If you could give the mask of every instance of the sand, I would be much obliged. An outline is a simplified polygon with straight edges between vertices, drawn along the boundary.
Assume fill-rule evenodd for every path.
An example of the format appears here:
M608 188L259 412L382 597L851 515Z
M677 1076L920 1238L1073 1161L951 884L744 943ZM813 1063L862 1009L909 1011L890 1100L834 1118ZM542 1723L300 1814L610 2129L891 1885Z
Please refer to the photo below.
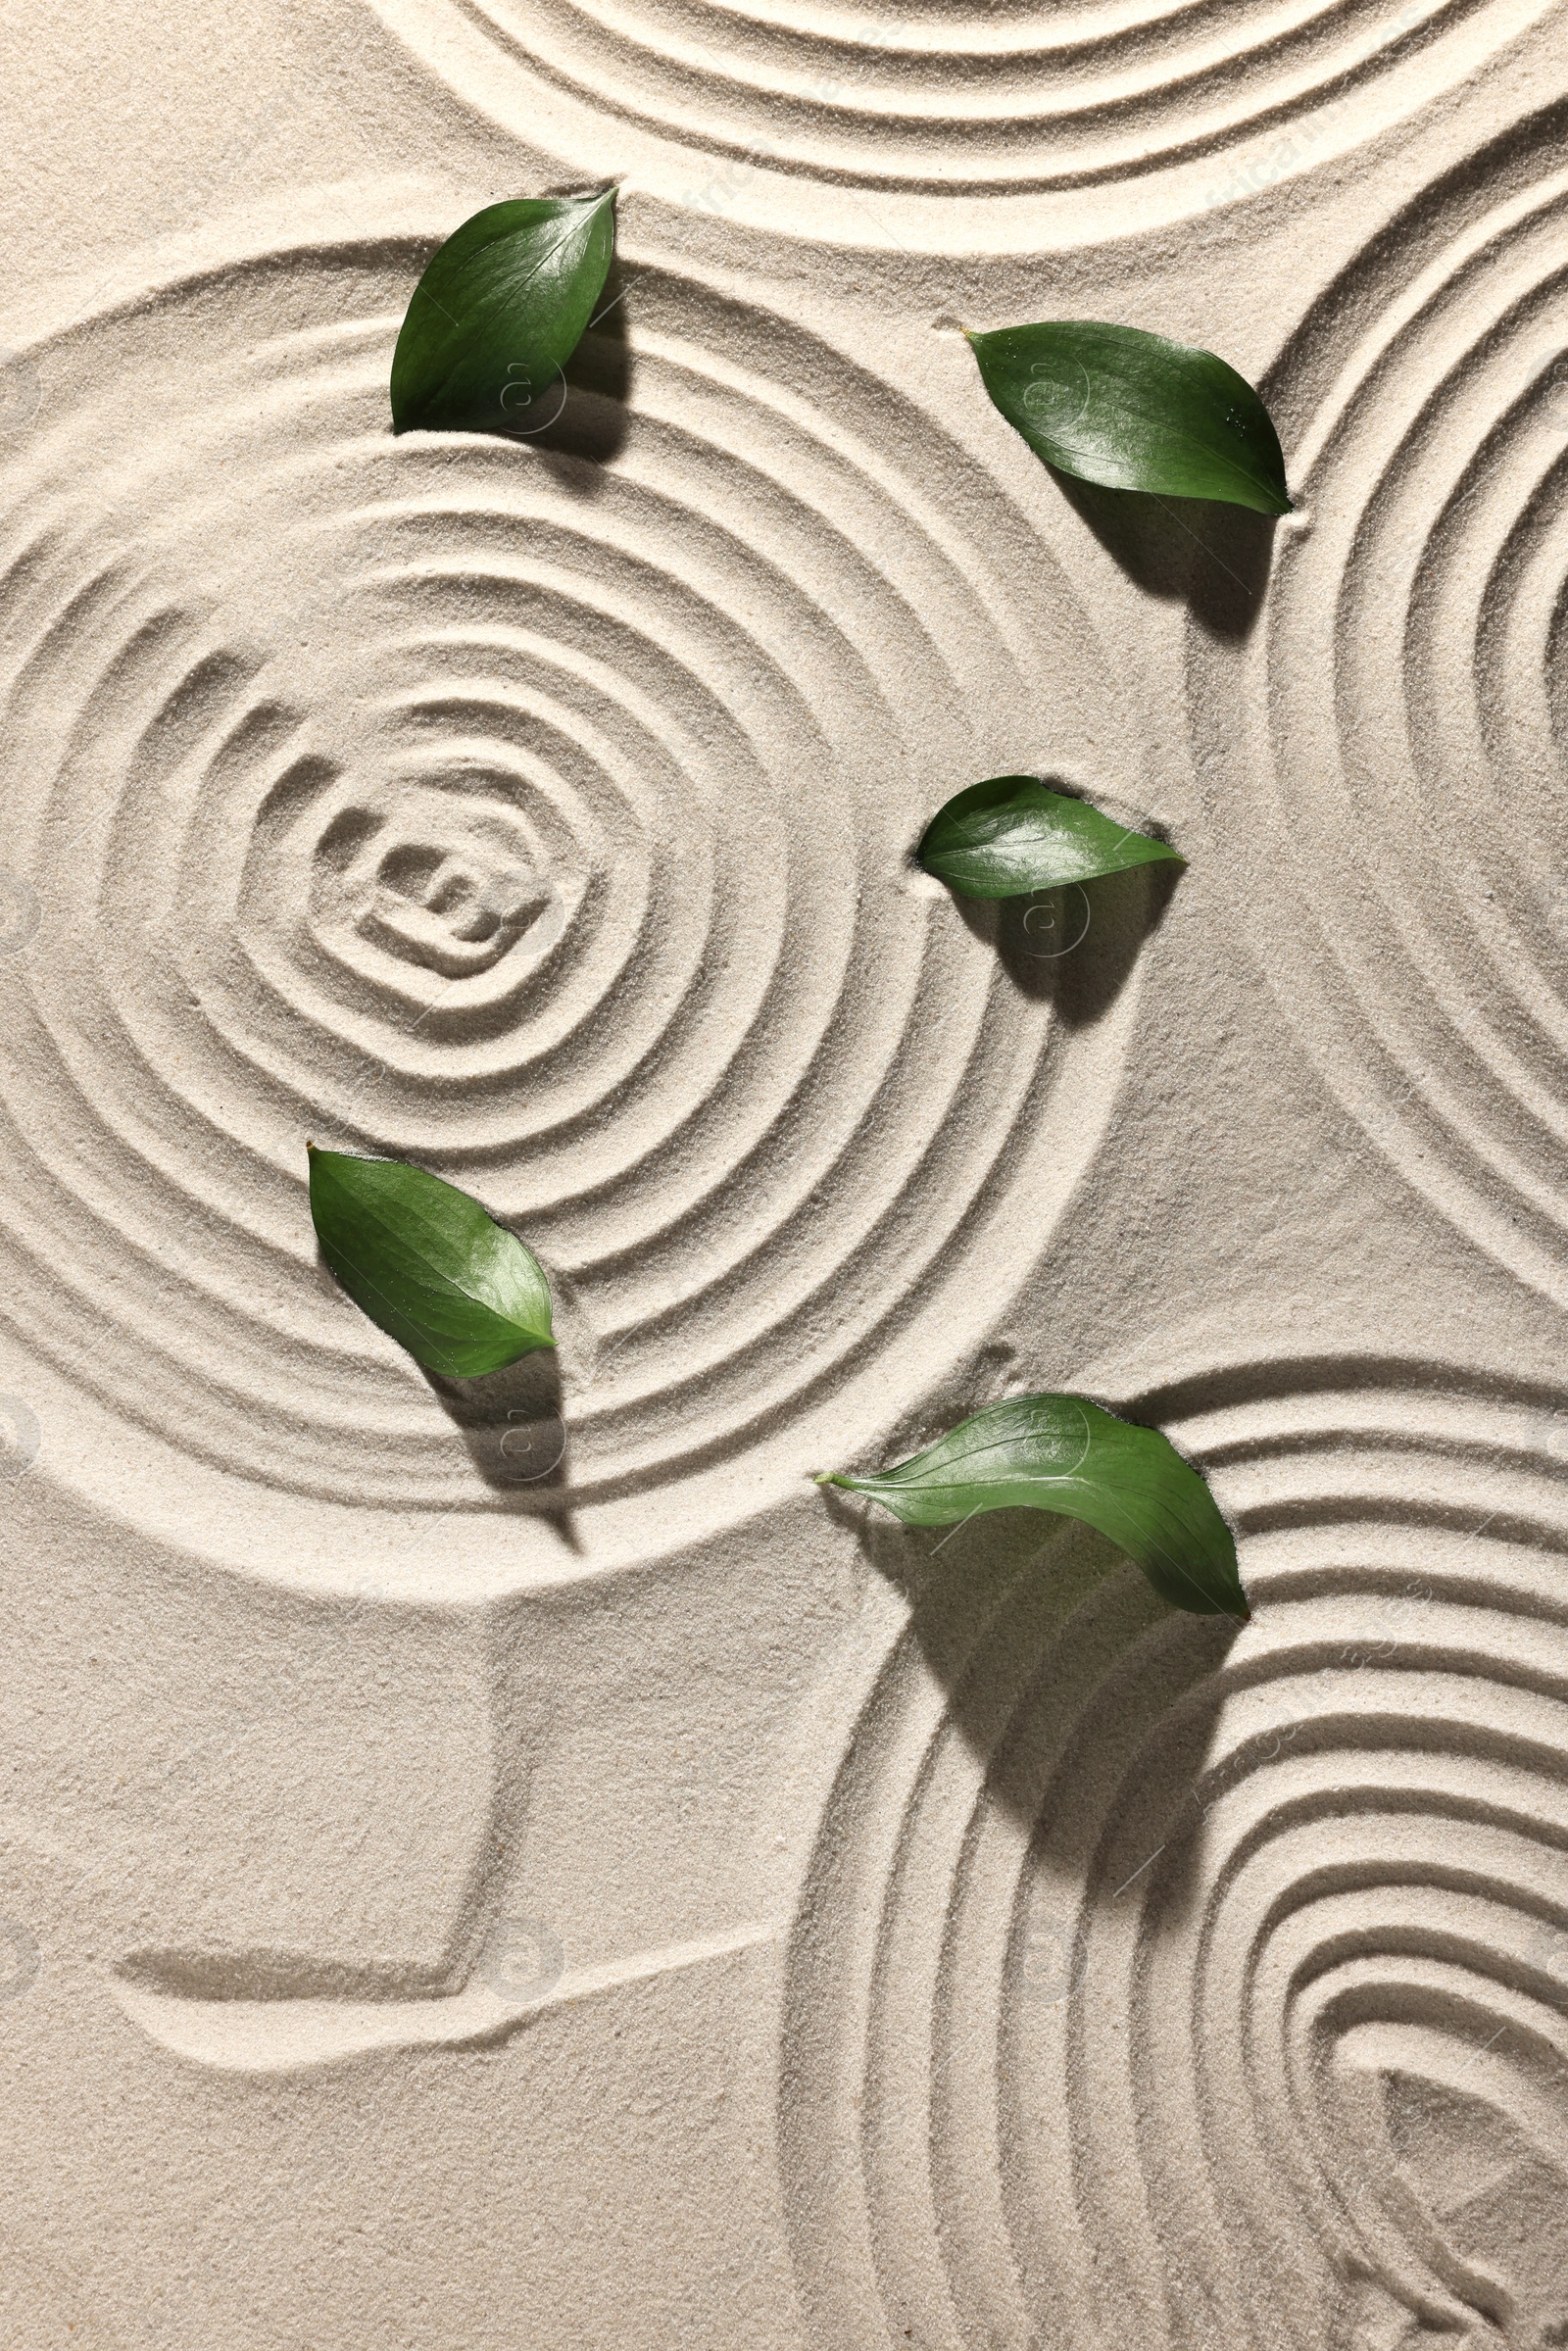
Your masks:
M0 1519L5 1570L0 2036L7 2076L0 2351L677 2351L1034 2350L1401 2351L1430 2340L1542 2351L1568 2331L1568 1595L1563 765L1568 11L1554 0L1102 0L860 6L842 0L256 0L234 12L50 5L0 20L9 273L0 311ZM1250 1625L1172 1615L1100 1539L1043 1518L916 1535L811 1487L809 1472L896 1459L983 1402L1064 1386L1161 1426L1207 1474L1238 1531ZM985 402L961 329L1059 315L1114 318L1216 348L1265 390L1298 505L1281 524L1064 490ZM386 372L408 294L435 244L483 202L621 178L618 294L549 428L512 442L389 433ZM429 1165L524 1233L556 1290L560 1349L479 1385L429 1382L319 1266L306 1203L305 1140ZM923 823L962 784L1016 769L1060 777L1191 860L1092 890L1047 934L952 899L908 861Z

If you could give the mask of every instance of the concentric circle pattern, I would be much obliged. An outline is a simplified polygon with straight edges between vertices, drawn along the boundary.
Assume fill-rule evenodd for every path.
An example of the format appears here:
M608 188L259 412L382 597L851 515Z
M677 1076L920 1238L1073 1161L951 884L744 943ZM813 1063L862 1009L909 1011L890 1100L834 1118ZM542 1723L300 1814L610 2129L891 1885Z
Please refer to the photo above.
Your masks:
M780 2119L800 2292L821 2344L1213 2346L1213 2351L1390 2351L1430 2341L1544 2347L1568 2339L1568 1532L1552 1400L1389 1364L1247 1369L1144 1401L1209 1469L1239 1525L1254 1619L1244 1631L1169 1614L1104 1549L1059 1536L999 1567L996 1541L912 1563L916 1538L893 1536L884 1565L917 1594L911 1615L890 1608L813 1862L793 1947Z
M1236 879L1244 924L1266 883L1270 912L1257 951L1339 1093L1401 1167L1463 1230L1556 1298L1568 1293L1568 851L1565 847L1563 599L1568 572L1568 184L1555 170L1556 126L1546 177L1543 139L1481 160L1454 188L1437 190L1324 298L1278 372L1293 488L1303 512L1282 529L1268 610L1243 663L1194 635L1193 706L1221 869Z
M4 468L0 756L15 892L36 914L4 962L3 1096L13 1217L10 1308L37 1347L121 1410L207 1459L300 1490L389 1504L479 1498L544 1471L582 1494L623 1491L730 1454L827 1394L875 1341L891 1383L923 1382L1022 1276L1045 1238L1045 1206L1098 1130L1120 1049L1061 1043L1048 992L1023 990L906 862L924 816L1015 722L1071 755L1075 691L1102 725L1115 706L1098 652L1040 547L982 475L895 391L781 318L648 268L628 295L632 346L600 346L558 434L510 441L389 433L388 356L424 246L391 239L264 257L185 282L40 349L41 415ZM427 1163L522 1228L558 1284L570 1452L535 1442L541 1399L526 1384L476 1421L472 1396L440 1400L316 1265L303 1184L306 1138ZM1039 647L1071 682L1040 726Z
M1438 85L1541 13L1534 0L1108 0L1043 10L1032 0L932 0L915 7L791 0L375 0L384 19L432 66L525 135L557 144L585 168L654 170L661 190L721 214L747 209L757 175L936 197L1011 195L1146 174L1175 159L1212 159L1299 118L1313 117L1304 151L1331 137L1362 88L1409 66ZM839 233L875 239L875 224L851 211ZM1200 202L1246 192L1220 177ZM1300 163L1274 153L1265 177ZM599 123L596 153L584 132Z

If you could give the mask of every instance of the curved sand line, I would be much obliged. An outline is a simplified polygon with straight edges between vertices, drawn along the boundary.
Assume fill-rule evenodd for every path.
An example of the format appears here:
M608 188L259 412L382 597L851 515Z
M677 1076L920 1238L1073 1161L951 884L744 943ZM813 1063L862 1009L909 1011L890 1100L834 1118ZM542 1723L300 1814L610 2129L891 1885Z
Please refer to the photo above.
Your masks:
M160 1987L143 1977L116 1975L111 1989L121 2008L146 2034L191 2064L243 2075L297 2073L340 2064L383 2050L428 2048L456 2050L499 2046L543 2015L576 2006L651 1978L714 1963L773 1939L771 1927L750 1925L702 1940L637 1953L622 1960L569 1969L547 1987L517 1999L477 1981L447 1996L360 1999L312 1996L250 1997L242 1988L207 1998Z
M679 0L372 0L384 22L430 69L497 121L594 173L624 171L677 203L830 242L948 244L965 199L1005 200L1136 184L1144 222L1151 174L1196 166L1167 207L1174 215L1230 200L1340 148L1452 86L1541 15L1541 0L1097 0L1065 10L961 1L913 9ZM904 199L886 216L862 198Z
M1370 1390L1347 1370L1215 1383L1172 1432L1209 1469L1238 1524L1254 1619L1243 1633L1168 1614L1099 1547L1056 1536L1000 1558L1001 1534L914 1569L915 1618L889 1623L828 1807L792 1945L780 2106L786 2188L813 2342L901 2341L1254 2346L1402 2342L1416 2319L1458 2335L1484 2313L1520 2345L1553 2342L1568 2314L1562 2209L1568 2178L1568 1529L1560 1469L1568 1445L1555 1397L1390 1366Z
M1108 725L1117 701L1090 632L1032 533L969 460L892 387L790 321L651 266L627 294L632 343L599 340L561 427L531 442L389 434L384 401L389 349L426 242L400 236L307 244L201 271L34 348L44 397L35 425L0 454L7 635L0 691L13 922L0 1090L12 1174L11 1308L26 1342L102 1400L185 1454L285 1491L397 1508L635 1493L772 1439L876 1358L880 1410L982 1336L1027 1270L1097 1136L1118 1071L1127 1007L1074 1034L905 861L930 808L985 761L987 734L1040 709L1041 647L1063 683L1036 742ZM559 1290L564 1398L524 1377L441 1399L317 1266L303 1190L305 1138L426 1162L524 1228Z
M1557 168L1561 126L1555 118L1513 138L1424 198L1326 294L1276 372L1298 516L1282 527L1267 612L1241 664L1194 633L1191 710L1212 788L1208 835L1248 929L1265 886L1271 915L1254 933L1258 956L1336 1092L1408 1179L1469 1237L1551 1298L1562 1299L1568 1213L1568 867L1561 851L1562 598L1568 560L1568 381L1561 332L1568 180Z

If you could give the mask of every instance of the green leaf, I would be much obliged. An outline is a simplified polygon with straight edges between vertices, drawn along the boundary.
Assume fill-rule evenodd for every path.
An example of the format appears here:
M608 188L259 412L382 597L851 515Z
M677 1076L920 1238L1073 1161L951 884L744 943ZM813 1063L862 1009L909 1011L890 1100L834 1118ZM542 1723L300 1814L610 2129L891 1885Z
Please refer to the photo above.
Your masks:
M1062 472L1105 487L1233 503L1272 516L1291 512L1280 442L1262 400L1245 379L1216 356L1133 327L1072 319L969 335L987 391L998 409L1040 456Z
M867 1478L836 1473L817 1480L873 1497L908 1526L948 1526L988 1510L1028 1506L1074 1518L1096 1529L1136 1561L1160 1596L1185 1611L1246 1618L1249 1612L1239 1574L1234 1539L1203 1480L1159 1432L1120 1420L1085 1398L1069 1395L1041 1395L1009 1399L977 1412L910 1460Z
M438 250L418 282L399 336L390 374L394 429L523 432L552 420L552 391L590 321L613 257L613 188L593 196L507 201L488 207L464 223Z
M1186 860L1164 843L1121 825L1084 802L1054 791L1033 776L1002 776L969 787L945 804L926 830L916 853L919 864L962 897L997 899L1077 884L1133 867L1164 861L1183 866Z
M397 1161L368 1159L319 1150L308 1145L311 1208L318 1238L328 1267L362 1310L429 1371L450 1377L474 1377L503 1368L535 1349L554 1346L548 1280L531 1252L466 1193L417 1168Z

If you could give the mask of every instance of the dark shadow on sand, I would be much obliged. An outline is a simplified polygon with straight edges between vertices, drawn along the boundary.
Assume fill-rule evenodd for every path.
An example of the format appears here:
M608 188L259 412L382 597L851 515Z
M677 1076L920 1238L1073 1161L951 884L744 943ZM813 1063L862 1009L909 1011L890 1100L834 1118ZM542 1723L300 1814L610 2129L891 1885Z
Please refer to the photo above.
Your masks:
M1245 643L1256 621L1268 584L1276 518L1224 503L1106 489L1052 469L1061 493L1131 580L1144 591L1163 601L1185 601L1197 624L1211 638L1237 645Z
M562 1410L563 1393L559 1357L555 1348L540 1348L503 1370L473 1379L452 1379L426 1371L423 1376L462 1437L482 1479L515 1512L548 1519L572 1548L577 1547L568 1495L568 1437Z
M1132 972L1142 949L1161 923L1183 869L1173 862L1135 867L1080 885L997 901L953 897L955 909L974 936L992 946L1013 985L1030 1000L1048 1002L1070 1029L1090 1027L1109 1011Z

